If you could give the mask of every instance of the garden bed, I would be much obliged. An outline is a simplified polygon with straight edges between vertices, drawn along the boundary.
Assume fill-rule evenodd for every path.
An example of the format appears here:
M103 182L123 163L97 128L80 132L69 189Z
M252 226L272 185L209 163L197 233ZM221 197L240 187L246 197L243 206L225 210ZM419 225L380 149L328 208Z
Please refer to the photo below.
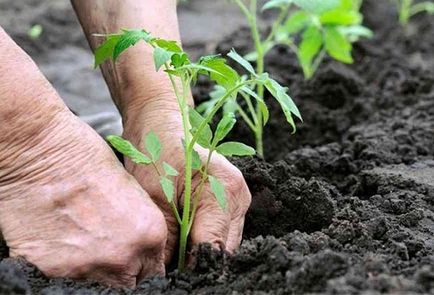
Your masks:
M141 283L135 291L107 289L97 284L79 283L62 279L48 280L33 267L8 257L6 247L0 248L0 294L23 293L30 291L46 294L89 294L93 292L147 294L163 293L172 294L228 294L235 290L242 294L257 291L274 294L299 293L355 293L363 291L434 293L434 18L422 15L415 17L406 31L396 22L396 15L388 1L369 0L364 3L365 24L376 33L373 39L356 43L354 51L355 65L343 65L327 59L310 81L305 81L294 56L284 47L274 48L268 57L266 68L276 80L288 87L304 118L296 134L291 136L291 131L277 105L270 99L272 118L265 130L265 148L266 160L250 159L232 160L243 172L253 195L253 202L246 219L244 241L238 253L231 257L211 250L206 244L198 249L196 267L190 272L181 274L175 271L169 272L166 278L154 278ZM250 49L248 30L243 30L223 41L216 50L224 54L234 47L240 52L247 53ZM240 124L234 133L234 138L253 144L248 128ZM194 91L197 101L205 99L202 95L211 85L201 80Z

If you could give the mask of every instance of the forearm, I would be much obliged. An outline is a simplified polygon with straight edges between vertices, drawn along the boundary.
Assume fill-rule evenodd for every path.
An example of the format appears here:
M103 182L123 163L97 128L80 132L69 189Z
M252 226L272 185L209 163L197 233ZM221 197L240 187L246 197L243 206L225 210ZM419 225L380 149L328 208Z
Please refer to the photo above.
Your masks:
M27 54L8 36L4 30L0 26L0 139L0 162L12 154L23 145L28 145L30 141L35 139L39 133L43 132L47 125L61 113L67 112L67 108L55 91L50 85Z
M100 37L94 37L95 33L104 34L117 32L123 28L131 28L144 29L150 32L155 36L180 42L180 37L176 9L176 0L149 0L145 1L129 0L72 0L73 5L93 51L104 40ZM126 51L119 59L117 63L107 62L102 66L102 71L114 100L125 119L131 113L143 112L150 103L154 107L160 105L166 108L176 108L176 101L168 76L161 70L156 73L152 55L152 49L143 42Z

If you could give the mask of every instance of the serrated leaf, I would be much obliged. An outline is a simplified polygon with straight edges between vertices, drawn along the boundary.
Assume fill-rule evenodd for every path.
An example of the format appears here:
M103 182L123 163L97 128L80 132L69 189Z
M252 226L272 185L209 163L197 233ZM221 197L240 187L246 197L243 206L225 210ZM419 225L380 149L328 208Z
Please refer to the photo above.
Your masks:
M291 98L286 92L286 88L282 87L278 82L270 78L264 84L267 89L278 102L280 105L288 122L293 128L295 133L296 127L295 123L292 117L292 114L302 120L301 115L297 107Z
M209 76L210 76L211 80L215 81L219 85L226 89L230 89L234 87L240 79L240 77L236 71L231 67L227 64L225 59L218 57L214 57L216 58L201 59L198 65L201 65L211 69L216 72L211 72Z
M135 148L133 144L130 142L118 136L111 135L106 138L107 140L117 151L131 159L134 163L148 165L152 163L152 160L148 157Z
M280 8L280 9L286 6L291 4L292 2L292 0L270 0L263 5L262 10L263 11L264 11L275 8Z
M130 47L135 45L136 44L141 40L148 42L152 40L152 38L149 33L144 30L123 30L123 34L121 35L119 40L115 46L113 52L113 59L116 61L120 54Z
M170 203L173 202L175 189L173 181L166 177L161 177L160 182L160 184L166 197L168 202Z
M200 126L205 119L193 108L189 108L189 118L192 129L191 128L191 132L195 137ZM212 136L212 131L208 123L207 123L203 129L198 136L198 138L197 143L206 148L209 148L211 144Z
M301 31L310 21L310 17L308 13L304 11L296 11L288 18L283 26L283 30L288 34L295 34Z
M183 52L182 48L178 45L177 41L161 39L159 38L152 41L159 47L168 51L176 53L180 53Z
M202 166L202 162L199 153L195 150L193 148L192 155L192 169L196 170L200 170Z
M235 115L232 113L228 113L223 116L223 117L218 124L214 137L214 138L213 144L216 144L225 138L232 129L234 126L236 122Z
M350 42L334 27L325 27L325 47L328 54L337 60L346 63L353 63L353 59L351 55L352 46Z
M151 131L146 135L145 140L145 145L146 149L151 156L152 161L155 163L160 159L161 153L161 143L158 137L155 133L156 132Z
M208 177L211 189L219 205L222 209L222 210L226 210L227 204L227 200L224 185L216 178L212 176Z
M163 168L166 174L166 176L178 176L179 174L179 172L172 166L166 162L163 162Z
M116 45L119 41L121 36L115 35L111 36L108 36L105 42L98 47L95 51L94 67L96 68L107 60L113 58L113 55L114 49Z
M247 70L250 74L254 75L256 74L254 69L252 65L235 51L233 48L228 54L228 57L232 58L233 60L237 62Z
M332 9L339 7L340 3L340 0L293 0L294 4L295 4L301 8L311 13L318 14L320 14Z
M170 61L174 53L162 48L158 47L157 46L154 50L153 55L156 71L159 71L162 66L166 64L166 62Z
M246 145L242 143L236 142L227 142L220 145L216 148L216 151L220 154L226 156L251 156L256 154L256 153L255 149Z
M313 73L312 72L312 63L314 58L318 54L322 47L323 43L323 39L322 32L316 26L310 25L305 31L302 36L302 40L299 47L298 57L302 66L306 76L310 77Z

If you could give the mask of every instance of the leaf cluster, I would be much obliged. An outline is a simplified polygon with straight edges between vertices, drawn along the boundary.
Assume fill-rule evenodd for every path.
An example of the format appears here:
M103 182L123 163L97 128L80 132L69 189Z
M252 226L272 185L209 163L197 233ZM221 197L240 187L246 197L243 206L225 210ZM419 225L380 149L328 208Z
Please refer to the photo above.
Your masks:
M300 64L307 79L311 77L315 72L326 54L339 61L345 63L353 63L352 53L352 43L363 37L372 37L372 32L367 28L362 25L363 15L359 12L361 1L353 0L270 0L263 6L262 10L277 9L281 11L281 17L276 20L269 38L265 40L264 48L267 52L276 45L281 44L289 46L297 55ZM255 60L258 54L254 52L245 57L250 60Z

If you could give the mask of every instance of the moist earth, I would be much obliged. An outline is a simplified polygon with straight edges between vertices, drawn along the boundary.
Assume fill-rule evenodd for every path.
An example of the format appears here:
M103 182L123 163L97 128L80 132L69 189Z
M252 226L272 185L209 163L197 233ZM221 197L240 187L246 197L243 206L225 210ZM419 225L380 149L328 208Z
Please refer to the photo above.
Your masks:
M188 273L169 272L166 278L152 278L141 283L136 290L118 290L106 288L95 283L77 282L66 279L47 279L37 269L21 260L8 258L6 245L0 246L0 294L159 294L295 294L306 293L363 294L392 293L434 293L434 18L423 15L416 16L406 30L396 23L396 13L387 1L369 0L364 3L365 24L375 31L375 38L354 44L354 65L343 65L327 59L313 78L305 82L293 54L286 47L277 47L268 55L266 67L273 77L288 87L304 118L294 136L275 102L267 98L271 111L271 120L265 130L266 159L231 159L244 174L253 196L252 206L247 214L243 245L234 256L212 250L208 245L201 245L196 251L196 265ZM242 30L225 38L215 51L225 53L233 46L243 54L251 50L248 30ZM240 123L231 138L252 143L252 138L246 126ZM201 80L193 91L198 102L204 100L211 84Z

